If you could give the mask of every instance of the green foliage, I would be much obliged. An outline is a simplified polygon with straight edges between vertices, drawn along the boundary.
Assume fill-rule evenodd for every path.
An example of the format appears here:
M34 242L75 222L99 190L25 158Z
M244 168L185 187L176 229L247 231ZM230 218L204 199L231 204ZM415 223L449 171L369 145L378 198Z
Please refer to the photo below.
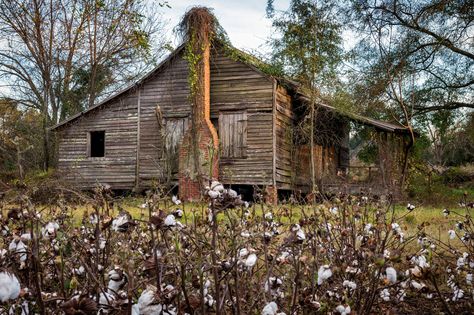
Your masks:
M276 67L283 69L287 74L303 84L307 88L312 89L317 87L321 89L331 90L337 80L337 68L343 59L341 31L341 25L335 17L336 7L332 1L318 2L307 0L292 0L287 11L276 15L272 7L273 1L268 1L267 15L273 18L272 24L274 28L281 37L272 39L270 43L273 49L272 60Z
M66 96L63 103L63 119L72 115L85 109L88 97L89 97L91 81L91 67L82 67L75 70L72 77L73 86L70 90L66 91ZM94 83L96 93L100 94L115 81L113 67L118 66L111 63L106 64L97 65Z
M384 108L391 107L392 110L400 106L400 99L408 106L410 113L416 116L431 112L446 110L452 111L461 108L474 108L472 90L474 82L473 70L474 62L473 46L468 43L472 29L472 20L474 16L472 1L446 1L430 0L426 1L392 0L373 1L369 0L349 1L346 13L346 19L353 31L357 32L359 40L354 53L358 57L354 59L355 69L353 79L359 87L354 89L354 97L360 99L361 106L369 104L380 105Z
M41 134L37 131L41 129L40 115L36 111L31 109L27 110L22 109L18 104L12 101L0 99L0 180L7 181L18 176L18 163L20 162L25 169L34 169L42 166L42 157L41 147L42 143Z
M360 160L364 162L369 164L373 164L377 162L378 156L378 148L376 144L367 144L359 153L357 156Z
M242 51L232 46L229 41L219 40L219 46L224 50L224 54L228 57L235 61L244 63L252 66L266 74L270 76L279 77L284 77L285 75L282 67L277 64L261 61L265 58L260 58L252 55L252 54Z

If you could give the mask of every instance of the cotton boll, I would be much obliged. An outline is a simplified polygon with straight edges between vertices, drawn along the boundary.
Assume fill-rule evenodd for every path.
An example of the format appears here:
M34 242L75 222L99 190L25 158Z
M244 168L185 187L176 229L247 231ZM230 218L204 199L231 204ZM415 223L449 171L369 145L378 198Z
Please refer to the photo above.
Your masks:
M389 282L389 283L393 284L397 282L397 274L396 270L392 267L387 267L386 270L386 277Z
M348 288L352 290L355 290L357 288L357 284L355 282L347 280L344 280L343 282L343 286Z
M209 189L208 194L211 199L216 199L220 197L220 193L218 191L210 190Z
M20 240L24 242L29 242L31 239L31 233L25 233L20 236Z
M264 218L268 221L274 220L273 219L273 214L271 212L267 212L266 214L265 212Z
M20 284L16 276L15 275L8 272L0 272L0 301L2 302L6 302L7 300L14 299L18 298L18 297L20 293Z
M55 222L50 222L41 230L43 237L48 238L54 238L55 235L57 230L59 229L59 224Z
M460 299L464 296L464 291L461 289L460 288L456 288L453 293L452 301L454 302Z
M140 312L138 304L134 304L132 305L131 314L134 315L140 315Z
M241 249L240 249L239 253L239 257L242 258L246 257L249 253L249 250L247 248L243 248Z
M269 302L263 309L261 315L276 315L278 310L278 307L276 303L274 302Z
M413 288L419 291L425 288L427 286L422 283L412 280L410 283Z
M384 289L380 292L380 296L385 302L390 301L390 291L389 293L388 289Z
M210 188L212 190L216 192L223 193L225 189L223 185L220 182L216 181L212 181Z
M20 240L16 240L14 239L9 245L9 251L10 251L15 254L19 254L19 258L20 262L25 262L27 258L27 246Z
M172 227L176 225L176 219L174 215L171 214L167 216L164 221L164 225L168 227Z
M242 231L240 235L243 237L247 238L251 236L251 234L247 231Z
M172 202L176 205L180 205L181 203L181 201L176 197L178 196L173 195L172 198Z
M182 218L184 214L184 211L181 209L177 209L177 210L173 212L173 215L177 218Z
M472 273L468 273L467 275L466 273L466 282L468 285L472 285L473 278L473 274Z
M102 292L99 296L99 305L101 308L102 309L112 305L112 304L115 300L115 297L110 293L106 292Z
M122 211L112 222L112 230L116 231L117 232L126 232L131 226L135 225L131 215L126 211Z
M456 236L456 232L453 230L449 230L448 233L450 239L454 239Z
M128 280L126 275L120 268L116 268L108 272L109 281L108 286L108 293L112 294L116 293L126 284Z
M247 258L245 262L245 264L249 269L253 267L256 264L257 260L257 255L253 253L251 254L247 257Z
M156 287L149 285L142 293L138 300L137 305L138 305L139 313L141 315L147 315L160 314L163 308L161 304L157 304L155 303L156 291L157 291Z
M296 236L299 241L304 241L306 238L304 231L301 229L296 232Z
M232 189L228 189L227 192L228 196L232 198L237 198L238 196L238 195L236 191Z
M349 315L351 313L351 309L349 305L346 306L342 305L338 305L335 310L335 312L341 315Z
M318 271L318 275L317 284L320 285L332 276L332 272L329 266L330 265L324 265L320 267Z

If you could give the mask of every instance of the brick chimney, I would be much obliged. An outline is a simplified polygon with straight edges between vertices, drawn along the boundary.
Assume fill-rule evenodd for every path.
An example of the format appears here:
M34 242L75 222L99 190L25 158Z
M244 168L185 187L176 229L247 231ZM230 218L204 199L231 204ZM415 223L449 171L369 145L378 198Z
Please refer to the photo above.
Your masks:
M179 195L182 200L196 200L200 199L202 191L209 181L218 177L218 152L219 144L217 132L210 119L210 55L211 37L214 32L215 17L211 14L207 8L197 7L187 12L184 19L188 21L187 30L188 46L185 53L194 57L187 58L189 67L190 99L192 103L191 124L184 136L179 151Z

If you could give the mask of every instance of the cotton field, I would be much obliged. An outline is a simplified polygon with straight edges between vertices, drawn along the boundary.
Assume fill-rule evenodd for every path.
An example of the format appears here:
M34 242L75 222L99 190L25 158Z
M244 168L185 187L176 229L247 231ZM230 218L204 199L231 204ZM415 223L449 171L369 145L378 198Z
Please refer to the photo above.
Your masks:
M2 218L0 252L0 314L260 314L264 315L303 314L357 314L380 313L390 310L400 313L424 312L452 314L471 310L474 302L473 277L474 270L473 223L468 209L439 209L452 223L452 229L443 237L427 234L423 223L414 231L406 230L404 218L415 211L415 205L409 203L403 213L397 212L389 201L367 195L354 196L340 195L314 205L286 204L273 207L242 199L235 191L213 181L205 190L206 201L199 204L182 203L176 196L162 195L155 191L148 191L135 216L125 210L105 188L98 188L94 195L86 197L92 211L83 213L82 221L78 223L75 205L62 199L49 205L34 205L25 192L2 202Z

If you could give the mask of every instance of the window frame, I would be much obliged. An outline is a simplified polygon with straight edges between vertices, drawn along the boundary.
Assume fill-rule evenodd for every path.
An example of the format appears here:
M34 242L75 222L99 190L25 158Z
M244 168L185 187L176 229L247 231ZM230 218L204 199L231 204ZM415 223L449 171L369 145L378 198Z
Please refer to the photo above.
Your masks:
M107 156L107 149L106 151L107 145L107 138L106 131L104 130L89 130L87 133L87 158L90 159L105 159ZM104 141L103 145L104 147L103 152L104 152L103 156L91 156L92 152L91 148L92 142L92 138L91 134L95 132L103 132L104 136Z

